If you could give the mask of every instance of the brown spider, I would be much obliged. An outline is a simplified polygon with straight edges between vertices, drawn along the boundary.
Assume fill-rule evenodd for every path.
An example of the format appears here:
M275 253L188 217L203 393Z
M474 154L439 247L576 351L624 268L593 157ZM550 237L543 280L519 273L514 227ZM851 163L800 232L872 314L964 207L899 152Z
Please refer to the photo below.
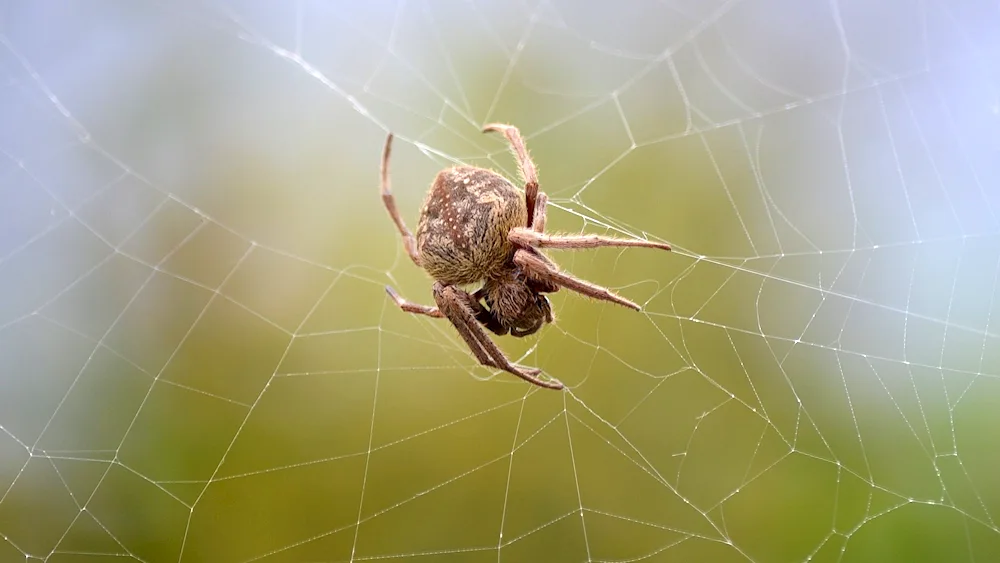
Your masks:
M501 132L506 136L517 158L521 175L525 182L524 195L509 181L493 171L469 166L459 166L438 172L422 206L416 238L408 229L399 214L391 190L388 170L393 134L388 135L384 146L380 170L382 199L389 214L399 231L409 257L435 279L432 289L436 308L408 302L387 285L386 292L403 311L449 319L480 363L486 366L504 370L545 388L560 389L564 386L557 380L545 381L536 377L542 370L513 364L483 330L482 325L498 335L528 336L555 319L545 294L555 292L561 287L638 310L637 304L606 289L562 272L554 262L541 253L540 248L566 249L611 246L670 249L670 245L639 239L624 239L593 235L549 235L544 233L547 196L538 190L537 172L516 127L490 123L483 130ZM483 282L483 286L472 294L458 287Z

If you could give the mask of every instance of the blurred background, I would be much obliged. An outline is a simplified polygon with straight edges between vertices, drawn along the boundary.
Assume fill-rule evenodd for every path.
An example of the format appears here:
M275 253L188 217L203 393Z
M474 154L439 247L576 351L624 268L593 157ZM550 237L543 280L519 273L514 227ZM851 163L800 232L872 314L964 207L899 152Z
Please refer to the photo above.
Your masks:
M1000 561L1000 14L996 1L635 0L610 2L456 0L213 2L3 0L0 4L0 561L70 562L613 561ZM516 165L501 137L479 133L492 120L514 124L523 132L551 200L548 230L648 237L673 244L674 253L612 249L550 252L564 268L643 304L639 313L560 292L552 298L558 321L531 338L496 338L506 354L568 384L565 392L547 391L477 365L450 324L400 312L384 294L387 283L413 302L431 304L430 279L409 261L376 192L380 153L387 131L397 134L391 170L397 202L411 228L433 174L456 163L494 168L518 183Z

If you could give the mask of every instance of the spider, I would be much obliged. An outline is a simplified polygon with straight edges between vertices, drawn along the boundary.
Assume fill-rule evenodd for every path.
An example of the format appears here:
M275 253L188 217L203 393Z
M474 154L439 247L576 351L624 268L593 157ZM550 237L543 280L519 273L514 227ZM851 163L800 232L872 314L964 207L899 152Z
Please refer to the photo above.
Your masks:
M670 245L639 239L627 239L593 235L551 235L545 233L547 195L540 191L536 169L517 128L509 125L488 124L482 132L500 132L506 137L517 159L524 186L523 192L502 176L490 170L465 165L446 169L437 174L422 206L415 238L400 216L392 194L388 172L393 134L389 132L383 149L380 171L382 201L399 232L410 259L435 279L432 290L436 307L409 302L387 285L386 292L404 312L449 319L481 365L503 370L544 388L563 389L561 381L539 379L540 369L513 364L483 330L483 326L498 335L528 336L555 320L549 301L544 294L556 292L560 287L637 310L639 305L602 287L569 275L541 252L541 248L568 249L604 247L646 247L670 250ZM482 286L472 294L461 288L481 282Z

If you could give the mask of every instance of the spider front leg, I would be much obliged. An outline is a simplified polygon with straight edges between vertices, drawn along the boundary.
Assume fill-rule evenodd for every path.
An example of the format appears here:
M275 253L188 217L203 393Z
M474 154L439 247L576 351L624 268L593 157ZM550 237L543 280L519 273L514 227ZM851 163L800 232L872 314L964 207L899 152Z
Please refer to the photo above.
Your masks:
M508 239L513 243L523 247L529 247L563 249L594 248L601 247L641 247L656 248L670 251L671 247L667 244L641 239L630 239L593 235L553 235L545 234L538 230L520 227L515 227L509 232Z
M540 233L544 233L545 229L548 196L543 192L538 192L536 200L533 219L529 224L528 227L534 231Z
M620 296L608 289L575 277L560 271L554 263L537 255L528 250L520 249L515 252L513 260L528 276L539 281L552 283L593 298L613 302L635 310L641 310L640 305Z
M468 304L471 296L455 287L436 282L433 287L434 297L439 309L452 323L477 359L483 365L504 370L536 385L551 389L562 389L563 385L556 380L544 381L535 377L542 371L536 368L527 368L513 364L487 335L477 320Z
M495 123L485 125L483 132L495 131L504 134L517 158L520 173L525 184L524 188L528 220L528 227L532 227L535 214L536 199L538 194L538 180L537 171L518 129L513 126Z

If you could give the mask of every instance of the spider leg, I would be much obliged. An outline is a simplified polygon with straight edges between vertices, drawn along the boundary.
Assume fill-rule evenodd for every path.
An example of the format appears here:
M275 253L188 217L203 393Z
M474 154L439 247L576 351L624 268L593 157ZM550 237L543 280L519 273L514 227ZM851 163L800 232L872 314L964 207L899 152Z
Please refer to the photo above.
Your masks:
M509 333L509 329L503 326L494 314L481 303L480 301L485 299L487 293L485 285L471 294L465 293L469 297L468 303L473 312L476 320L488 329L499 336L505 335Z
M547 214L546 213L548 197L544 192L539 192L536 200L533 219L532 221L528 226L534 231L540 233L544 233Z
M668 244L640 239L632 239L609 237L597 235L550 235L531 229L520 227L514 227L508 235L509 240L517 245L541 248L570 249L606 247L640 247L657 248L665 250L672 249Z
M414 237L405 224L398 211L391 190L390 178L388 169L391 153L391 146L394 134L388 133L383 151L380 169L380 191L383 202L391 218L395 224L403 240L404 247L412 260L417 266L421 266L420 254Z
M508 333L507 329L503 327L492 313L478 301L479 297L477 291L477 295L471 295L468 303L474 314L476 320L498 335L504 335ZM410 302L401 296L391 286L386 286L386 291L400 309L406 312L416 314L420 314L435 318L446 318L438 307L434 307L422 305Z
M403 311L416 314L421 314L436 318L444 318L444 316L437 307L428 306L412 303L401 297L391 286L386 286L386 292Z
M439 308L412 303L399 295L393 288L386 286L386 291L400 309L409 313L420 314L435 318L446 318ZM502 326L493 314L476 300L469 300L470 307L474 311L474 315L477 321L496 334L501 336L508 334L508 329ZM478 345L469 344L470 348L483 364L484 362L479 352L483 349ZM502 368L488 358L484 365L496 368Z
M528 153L524 142L517 128L513 126L496 123L486 124L483 130L485 132L495 131L504 134L517 158L520 172L525 184L524 189L529 224L526 226L531 227L534 219L536 202L538 191L538 178L535 166Z
M512 364L483 330L468 306L469 299L461 297L460 291L453 286L449 286L436 282L433 288L434 298L439 308L454 326L481 364L506 371L536 385L551 389L562 389L563 385L556 380L544 381L534 377L541 372L536 368L527 368Z
M633 302L620 296L608 289L561 272L554 263L524 249L519 249L515 254L513 260L529 277L543 281L550 282L593 298L613 302L635 310L640 310L640 306Z

